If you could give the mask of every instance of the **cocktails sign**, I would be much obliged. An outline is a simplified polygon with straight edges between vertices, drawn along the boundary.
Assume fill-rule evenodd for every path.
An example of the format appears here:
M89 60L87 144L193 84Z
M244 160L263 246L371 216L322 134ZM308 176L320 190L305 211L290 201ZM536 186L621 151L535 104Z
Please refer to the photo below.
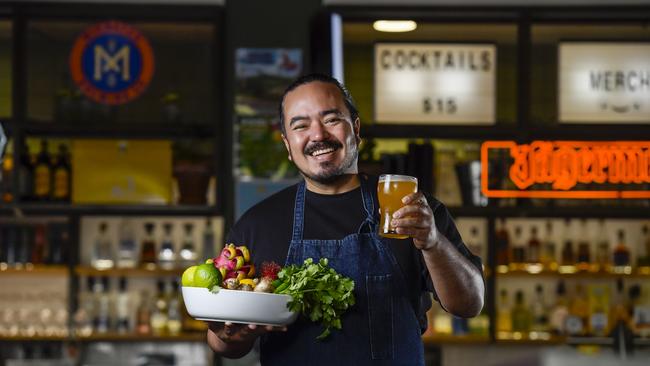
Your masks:
M496 46L492 44L410 43L376 43L374 54L374 95L375 121L379 123L450 124L494 124L495 118L496 83Z
M147 39L133 26L117 21L108 21L93 25L85 30L76 40L71 51L69 61L70 71L72 78L84 95L95 102L111 105L117 105L130 102L142 94L152 80L154 69L154 56L152 48Z
M487 141L482 144L481 151L482 176L481 183L483 194L488 197L572 198L582 199L601 198L650 198L650 141L534 141L529 144L518 144L512 141ZM508 172L509 184L502 184L496 188L490 185L494 180L487 180L495 173L489 171L489 166L498 166L498 162L506 162L503 172ZM503 186L511 186L511 189L504 189Z
M574 42L563 42L559 46L559 121L565 123L650 123L650 43Z

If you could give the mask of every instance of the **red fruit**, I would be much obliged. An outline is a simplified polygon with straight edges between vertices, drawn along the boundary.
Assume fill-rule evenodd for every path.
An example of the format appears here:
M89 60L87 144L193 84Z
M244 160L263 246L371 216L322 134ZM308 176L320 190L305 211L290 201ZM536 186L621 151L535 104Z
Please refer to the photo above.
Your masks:
M219 256L221 257L218 257L214 263L214 264L216 268L224 268L229 271L233 270L236 268L237 262L236 260L231 260L224 256Z
M255 269L254 265L250 264L249 265L245 265L240 268L239 271L246 273L246 278L251 278L253 277L255 273Z
M261 275L263 278L265 277L269 278L273 280L277 279L277 275L281 269L280 265L274 262L263 262L261 266Z

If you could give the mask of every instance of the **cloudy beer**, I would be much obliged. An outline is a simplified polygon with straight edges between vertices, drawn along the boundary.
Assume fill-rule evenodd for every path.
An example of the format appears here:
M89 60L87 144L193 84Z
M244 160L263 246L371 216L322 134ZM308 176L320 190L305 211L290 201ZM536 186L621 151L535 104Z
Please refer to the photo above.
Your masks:
M378 183L378 198L380 206L380 221L379 234L384 237L402 239L408 238L408 235L403 235L397 234L394 228L390 224L393 213L403 207L402 198L412 193L417 192L417 178L403 175L392 175L380 175Z

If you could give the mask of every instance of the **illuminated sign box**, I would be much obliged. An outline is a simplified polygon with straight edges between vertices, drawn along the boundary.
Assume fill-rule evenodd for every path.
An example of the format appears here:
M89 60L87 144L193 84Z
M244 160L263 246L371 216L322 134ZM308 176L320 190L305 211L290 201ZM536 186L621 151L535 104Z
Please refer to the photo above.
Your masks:
M559 45L558 55L559 59L559 85L558 118L561 123L650 123L650 43L633 42L564 42Z
M377 123L450 124L462 124L487 125L495 123L496 82L496 46L492 44L409 43L376 43L374 53L374 118Z
M613 198L631 199L636 198L650 198L650 141L534 141L529 144L518 144L512 141L486 141L481 146L481 190L486 197L505 198L513 197L544 198L606 199ZM489 170L500 165L500 162L506 162L505 166L501 166L500 172L507 172L507 177L499 177L503 182L494 188L494 172Z

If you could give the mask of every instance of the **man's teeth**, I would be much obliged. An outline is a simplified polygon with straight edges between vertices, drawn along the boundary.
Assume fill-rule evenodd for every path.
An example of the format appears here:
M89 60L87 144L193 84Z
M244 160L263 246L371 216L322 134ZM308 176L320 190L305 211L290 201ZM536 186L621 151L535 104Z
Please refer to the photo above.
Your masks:
M332 148L326 148L328 149L324 149L318 150L316 151L311 154L313 156L317 156L328 153L334 151L334 149Z

